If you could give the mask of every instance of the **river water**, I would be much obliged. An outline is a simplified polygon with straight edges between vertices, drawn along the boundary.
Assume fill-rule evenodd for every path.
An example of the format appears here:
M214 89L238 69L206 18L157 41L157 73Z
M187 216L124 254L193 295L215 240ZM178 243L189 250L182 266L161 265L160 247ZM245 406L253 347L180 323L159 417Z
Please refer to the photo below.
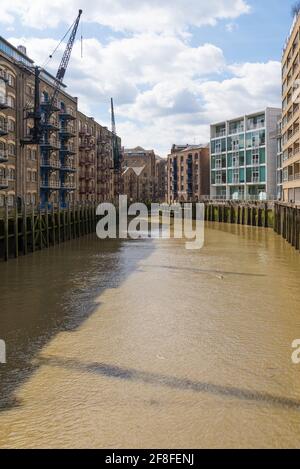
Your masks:
M0 448L62 447L147 448L300 447L300 365L293 365L291 343L300 336L300 255L270 230L219 224L207 224L204 248L200 251L187 251L182 240L100 241L90 236L0 265L0 338L7 342L7 365L0 365Z

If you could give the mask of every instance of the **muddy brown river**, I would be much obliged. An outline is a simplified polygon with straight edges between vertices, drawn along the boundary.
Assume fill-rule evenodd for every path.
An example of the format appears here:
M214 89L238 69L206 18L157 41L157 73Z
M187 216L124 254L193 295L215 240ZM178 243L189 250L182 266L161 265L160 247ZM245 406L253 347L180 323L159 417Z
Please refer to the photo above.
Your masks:
M288 244L270 230L219 224L207 224L204 249L197 251L187 251L182 240L100 241L90 236L0 265L0 339L5 340L7 349L7 365L0 364L0 448L237 448L300 447L300 366L291 363L292 342L300 336L300 256Z

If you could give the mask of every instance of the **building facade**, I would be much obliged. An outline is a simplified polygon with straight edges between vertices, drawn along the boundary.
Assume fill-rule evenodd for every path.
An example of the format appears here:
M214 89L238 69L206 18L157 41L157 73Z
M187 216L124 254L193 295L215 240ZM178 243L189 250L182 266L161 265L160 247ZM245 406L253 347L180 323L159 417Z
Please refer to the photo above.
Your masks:
M140 202L150 202L156 200L156 158L155 154L153 150L146 150L141 147L137 147L132 149L123 149L123 153L122 158L123 178L125 172L127 168L143 168L143 170L139 176L139 194ZM126 196L125 186L123 183L124 193Z
M211 189L210 194L212 198L221 199L250 200L257 200L276 199L277 193L276 173L277 165L277 125L281 115L281 110L277 108L268 108L263 111L240 117L232 120L211 125L210 161L211 169Z
M196 202L200 201L205 197L209 197L209 149L208 145L179 146L173 145L167 161L167 200L169 203L182 202Z
M300 60L300 14L296 15L288 38L284 47L282 59L282 142L283 160L282 164L283 172L283 192L282 197L285 202L300 203L300 135L299 126L300 110L299 106L300 102L299 87L300 72L299 68Z
M283 162L282 141L282 121L280 120L277 125L277 200L281 201L283 198Z
M10 205L14 204L17 191L17 179L21 179L20 168L17 168L17 161L20 161L20 150L17 144L17 140L20 129L17 128L18 121L17 116L17 87L19 70L13 61L12 62L4 51L9 51L9 44L5 42L0 41L0 205L4 204L2 194L6 194L7 200Z
M47 119L56 79L43 69L39 76L40 124L42 131L42 138L39 144L31 144L34 124L33 115L35 92L35 70L33 61L28 57L24 47L15 48L0 36L0 207L6 202L9 206L25 204L43 208L57 206L64 208L76 202L112 201L117 194L114 183L116 176L113 170L112 132L78 110L78 103L76 98L67 93L65 84L60 89L49 119ZM118 137L119 148L122 143Z
M156 157L156 191L155 200L161 203L162 203L166 202L167 198L167 159L161 158L157 156Z

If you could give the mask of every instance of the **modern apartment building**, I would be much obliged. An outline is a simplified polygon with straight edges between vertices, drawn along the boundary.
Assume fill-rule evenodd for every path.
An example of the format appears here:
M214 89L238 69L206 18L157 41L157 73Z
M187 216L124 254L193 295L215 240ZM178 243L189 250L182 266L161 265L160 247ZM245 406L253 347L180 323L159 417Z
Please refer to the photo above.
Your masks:
M299 108L300 101L299 86L300 72L299 68L300 62L300 14L297 14L294 19L291 30L284 47L282 59L282 141L283 161L282 165L283 169L283 200L286 202L300 203L300 133L299 129L300 107Z
M167 199L169 203L180 202L197 202L209 195L209 149L208 145L173 145L171 152L168 156L167 169L167 178L168 184Z
M78 100L66 91L66 86L62 85L55 102L49 121L45 118L48 113L56 79L43 69L39 77L40 112L41 118L40 123L43 137L39 145L30 144L34 124L32 111L34 106L35 88L34 63L27 55L25 47L16 48L0 36L0 206L4 206L4 200L10 206L25 204L43 208L55 206L65 207L74 202L79 202L111 200L115 197L114 185L115 175L113 170L112 133L93 119L78 111ZM122 143L118 137L119 147Z
M277 191L276 177L277 161L277 125L281 115L281 109L275 108L267 108L262 111L216 124L211 125L211 141L210 145L211 155L210 159L211 165L211 197L220 199L257 200L276 199Z

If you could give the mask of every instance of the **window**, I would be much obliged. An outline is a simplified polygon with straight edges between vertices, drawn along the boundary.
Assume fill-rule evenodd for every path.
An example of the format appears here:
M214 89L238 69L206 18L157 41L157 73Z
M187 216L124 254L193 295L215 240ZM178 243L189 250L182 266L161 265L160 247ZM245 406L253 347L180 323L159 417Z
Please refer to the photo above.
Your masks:
M11 132L15 132L15 121L11 119L9 119L8 122L8 130Z
M36 205L37 197L37 196L34 192L31 196L31 201L33 205Z
M32 182L36 182L37 180L37 173L38 172L34 171L32 173Z
M2 68L0 68L0 79L5 80L7 79L6 71Z
M11 109L15 109L15 99L14 97L9 95L7 98L8 105Z
M8 171L8 179L11 180L15 180L15 170L12 168L11 167Z
M215 183L218 184L222 184L222 175L219 171L218 173L216 173L215 179Z
M31 199L31 195L32 194L28 193L26 195L26 204L29 205L30 205Z
M7 199L8 206L12 207L14 204L14 195L9 195Z
M221 142L217 142L216 144L215 151L217 153L221 153Z
M13 144L9 144L8 146L8 150L9 156L16 156L16 146Z
M239 166L239 156L234 155L232 158L232 166L234 167Z
M29 85L29 83L26 87L26 91L27 95L32 96L34 95L34 90L33 85Z
M259 165L259 152L255 151L252 154L252 165Z
M27 182L30 182L31 180L31 172L29 169L27 172Z
M254 183L258 183L260 178L259 177L259 170L256 169L252 171L252 182Z
M0 195L0 207L4 207L4 200L5 200L3 195ZM1 74L1 70L0 72Z
M7 78L8 78L8 82L9 86L14 87L15 87L15 77L10 73L8 73Z

